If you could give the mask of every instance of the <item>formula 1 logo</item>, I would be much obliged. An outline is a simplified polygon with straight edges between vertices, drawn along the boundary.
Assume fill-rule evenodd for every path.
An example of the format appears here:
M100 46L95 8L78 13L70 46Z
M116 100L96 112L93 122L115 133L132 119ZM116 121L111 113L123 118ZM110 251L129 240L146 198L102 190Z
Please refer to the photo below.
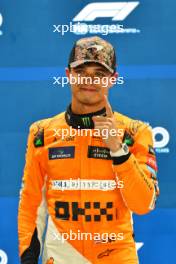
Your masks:
M8 263L8 259L6 253L2 250L0 248L0 264L7 264Z
M170 140L170 136L168 131L165 128L161 127L156 127L152 129L153 133L154 145L155 151L159 153L169 153L170 151L168 147L166 147L168 144ZM159 136L159 140L158 138Z
M141 33L140 29L131 27L125 27L121 24L117 24L117 22L115 21L124 21L130 14L139 5L139 1L134 1L130 2L98 2L88 4L73 18L73 22L75 22L72 26L73 30L72 32L77 35L94 34L108 35L109 34L125 34L133 33L131 34ZM98 18L101 18L105 20L105 19L110 18L110 23L106 24L102 23L97 24L96 25L94 21ZM111 21L116 22L115 24L110 24L113 22Z
M0 28L2 26L3 20L2 14L0 12ZM0 29L0 37L3 33Z
M87 5L75 16L73 20L74 22L83 21L93 21L97 18L100 18L111 17L113 21L121 21L125 20L128 15L139 5L139 2L137 1L133 2L116 2L92 3Z

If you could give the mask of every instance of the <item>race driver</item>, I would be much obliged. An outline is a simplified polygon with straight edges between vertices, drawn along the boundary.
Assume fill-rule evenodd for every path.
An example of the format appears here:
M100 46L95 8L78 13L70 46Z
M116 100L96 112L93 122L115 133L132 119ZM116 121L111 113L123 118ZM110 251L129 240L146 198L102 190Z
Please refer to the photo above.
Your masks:
M130 118L112 110L111 106L108 100L108 92L112 85L111 78L117 78L116 67L116 58L113 46L106 41L96 36L77 40L71 52L66 73L69 79L74 76L77 80L79 76L99 78L100 82L88 82L71 84L72 100L65 112L60 113L56 116L33 123L30 128L24 173L18 215L19 253L22 264L38 264L39 255L42 255L42 263L67 264L138 264L138 259L134 240L132 220L132 213L145 214L154 209L156 200L159 193L157 182L157 168L155 154L153 146L151 127L147 124ZM85 131L100 132L99 134L67 135L63 137L58 131L71 129ZM78 236L71 239L70 233L78 234L90 234L82 240ZM106 86L102 85L103 76L107 78L108 82ZM103 130L108 131L108 137L103 136ZM62 240L62 234L67 234L67 240ZM100 239L94 238L89 235L96 235ZM102 235L106 233L106 240Z

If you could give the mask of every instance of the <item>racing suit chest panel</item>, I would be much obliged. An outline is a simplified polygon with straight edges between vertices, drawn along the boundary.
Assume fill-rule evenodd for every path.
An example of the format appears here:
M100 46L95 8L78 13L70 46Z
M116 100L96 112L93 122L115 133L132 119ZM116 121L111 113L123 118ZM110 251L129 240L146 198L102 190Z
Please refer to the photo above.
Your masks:
M115 185L115 175L112 169L112 161L109 157L109 153L106 146L103 142L101 138L88 136L84 136L80 137L78 136L68 140L60 140L52 142L45 146L45 158L47 161L47 168L46 170L48 178L47 183L47 192L49 208L54 208L54 200L67 201L72 204L74 196L75 202L79 201L80 206L84 207L87 201L95 214L99 209L94 208L94 203L102 203L102 208L106 208L108 202L113 204L113 208L108 210L113 212L114 220L119 220L119 214L122 215L126 212L126 207L121 196L120 189L116 188L117 187L110 189L110 185ZM78 186L74 191L70 184L70 179L73 183L74 180L78 180L82 181L87 180L88 182L82 185L82 187ZM106 217L102 217L102 221L106 222ZM94 224L99 228L99 224L98 221ZM122 209L117 213L117 207ZM52 209L52 214L54 218L55 213ZM85 220L84 217L79 216L80 219ZM99 186L96 187L97 183ZM52 200L49 198L52 197Z

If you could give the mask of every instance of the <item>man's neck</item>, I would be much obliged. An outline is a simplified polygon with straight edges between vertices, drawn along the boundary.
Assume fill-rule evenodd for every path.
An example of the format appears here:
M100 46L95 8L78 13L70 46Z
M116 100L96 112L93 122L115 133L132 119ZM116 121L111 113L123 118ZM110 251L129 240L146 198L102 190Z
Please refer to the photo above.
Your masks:
M71 106L72 112L75 114L85 114L97 112L102 109L103 109L105 105L104 106L104 102L101 102L95 105L89 105L83 104L79 102L74 102L72 99Z
M88 113L77 113L73 112L71 105L71 103L67 108L67 109L65 113L65 119L68 125L74 128L87 129L89 128L92 129L94 128L94 123L92 119L93 116L97 115L106 116L106 109L105 107L97 111L90 110L89 111ZM92 112L90 111L94 111Z

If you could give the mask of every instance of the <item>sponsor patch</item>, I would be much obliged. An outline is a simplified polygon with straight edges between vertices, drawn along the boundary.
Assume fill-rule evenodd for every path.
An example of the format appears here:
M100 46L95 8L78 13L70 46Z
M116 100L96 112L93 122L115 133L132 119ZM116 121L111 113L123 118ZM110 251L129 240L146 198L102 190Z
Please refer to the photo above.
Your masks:
M86 221L87 222L92 222L90 221L97 222L101 222L102 220L103 219L107 221L113 221L114 216L113 211L114 213L114 207L113 202L95 202L97 201L91 202L84 202L84 205L80 206L80 202L74 201L70 202L64 201L55 201L55 217L59 219L71 221L79 221L80 217ZM96 209L95 211L92 209Z
M123 143L124 143L129 146L133 146L134 142L134 140L132 136L126 131L125 131L123 139Z
M109 148L94 146L88 146L88 158L103 159L110 160L113 158L110 156L110 152Z
M44 129L40 129L36 134L34 138L34 145L35 147L39 147L44 146Z
M61 147L49 148L49 160L58 159L74 158L75 154L75 147L73 146L68 146L66 147Z

